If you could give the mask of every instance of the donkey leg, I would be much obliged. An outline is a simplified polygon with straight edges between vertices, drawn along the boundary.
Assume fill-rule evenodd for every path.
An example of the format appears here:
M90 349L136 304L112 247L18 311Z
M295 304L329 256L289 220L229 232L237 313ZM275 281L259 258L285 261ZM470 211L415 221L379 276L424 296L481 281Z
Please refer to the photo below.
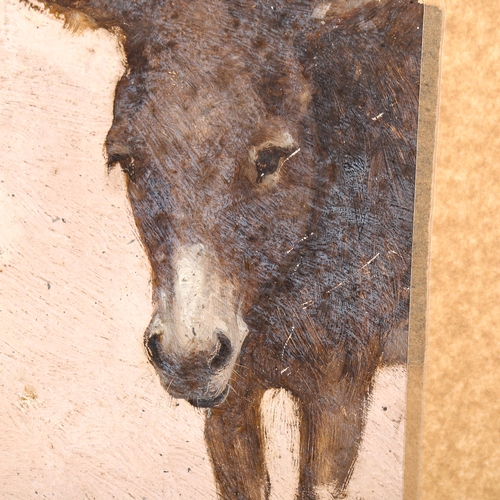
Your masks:
M259 391L242 398L232 398L220 406L212 409L205 425L205 438L215 475L219 497L224 500L234 499L247 500L262 500L267 498L269 490L269 480L265 464L260 422L260 401L263 393Z
M366 390L362 387L351 387L338 387L334 394L321 395L313 400L308 398L302 402L301 441L301 460L298 499L303 500L321 500L343 498L345 488L349 480L357 455L364 423L366 399Z

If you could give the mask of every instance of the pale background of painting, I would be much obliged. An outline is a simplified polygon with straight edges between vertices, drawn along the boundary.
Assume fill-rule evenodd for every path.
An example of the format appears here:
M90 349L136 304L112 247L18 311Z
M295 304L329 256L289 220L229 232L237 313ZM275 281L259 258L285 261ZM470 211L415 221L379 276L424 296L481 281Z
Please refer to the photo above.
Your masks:
M0 269L0 498L26 499L35 498L214 498L214 488L202 438L202 412L165 396L143 354L141 336L150 314L148 264L136 239L119 172L106 176L102 152L103 139L110 124L114 83L121 70L119 56L113 39L100 33L73 38L44 16L30 13L10 0L0 10L0 148ZM499 407L500 348L496 330L500 322L498 225L499 198L499 103L495 101L499 78L499 32L500 6L496 1L476 0L473 5L457 0L448 0L443 55L440 123L432 225L427 366L423 440L421 499L491 499L500 497ZM351 497L361 488L364 500L396 499L398 473L393 470L400 448L380 456L389 446L369 441L360 457ZM398 413L404 393L402 373L386 373L386 379L399 381L400 390L389 395L379 390L372 405L371 423L382 422L397 436L403 430ZM368 472L380 476L363 484ZM294 470L284 462L277 470ZM285 477L279 488L294 481Z

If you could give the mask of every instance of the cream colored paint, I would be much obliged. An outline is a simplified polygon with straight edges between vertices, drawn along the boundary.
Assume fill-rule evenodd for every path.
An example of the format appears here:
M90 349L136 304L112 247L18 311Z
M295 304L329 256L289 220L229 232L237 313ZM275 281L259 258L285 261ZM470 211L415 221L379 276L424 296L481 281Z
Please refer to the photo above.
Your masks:
M120 51L113 37L102 31L73 36L63 30L60 23L10 0L5 5L5 20L0 39L0 148L0 380L0 497L25 500L42 498L73 499L215 499L215 488L203 438L204 410L196 410L184 401L171 399L162 388L143 351L142 335L151 317L149 265L137 237L119 170L107 175L103 155L103 140L111 123L114 86L123 69ZM400 368L379 372L361 452L355 468L348 498L369 500L401 498L401 487L404 392L405 372ZM282 391L270 391L262 404L267 440L266 453L273 482L273 498L293 498L297 465L297 418L293 401Z
M298 485L300 436L299 432L300 416L298 404L288 392L282 389L275 389L266 392L261 402L261 413L263 433L265 437L265 458L271 483L270 500L293 500L296 489ZM275 422L279 422L278 427Z
M247 334L248 330L240 314L238 305L235 301L235 294L229 283L223 282L217 274L217 268L210 259L207 250L203 244L182 245L174 251L173 266L176 272L173 298L165 297L164 309L173 308L173 316L172 333L175 337L178 345L183 349L198 351L212 345L216 336L215 330L219 330L229 338L233 347L238 350Z
M185 344L188 350L193 341L207 343L213 336L213 329L223 327L223 331L227 331L227 325L217 325L220 321L215 321L216 325L211 324L210 312L208 308L212 293L212 287L207 275L209 272L205 249L201 243L196 245L184 246L177 249L174 254L174 267L176 271L173 309L177 318L175 331L181 345ZM203 319L206 308L209 316L208 324Z

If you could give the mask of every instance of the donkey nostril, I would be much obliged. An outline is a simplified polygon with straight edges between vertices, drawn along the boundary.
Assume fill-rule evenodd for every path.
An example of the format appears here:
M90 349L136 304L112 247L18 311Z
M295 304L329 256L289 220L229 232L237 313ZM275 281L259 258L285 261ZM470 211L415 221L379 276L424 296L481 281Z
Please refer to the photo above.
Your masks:
M210 360L209 364L210 368L215 370L219 370L223 368L229 364L231 358L232 352L232 348L230 339L223 333L219 330L217 330L216 333L218 341L218 348L214 357Z

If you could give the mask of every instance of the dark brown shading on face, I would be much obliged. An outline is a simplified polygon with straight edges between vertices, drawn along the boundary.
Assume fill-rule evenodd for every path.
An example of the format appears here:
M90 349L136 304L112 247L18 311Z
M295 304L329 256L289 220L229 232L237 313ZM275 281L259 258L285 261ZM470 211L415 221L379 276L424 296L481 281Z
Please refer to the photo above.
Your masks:
M260 499L269 488L259 428L259 400L266 388L283 386L300 400L301 423L300 499L318 498L319 487L339 496L348 480L360 441L367 399L376 367L390 360L404 363L408 314L420 58L422 7L410 0L332 2L323 4L310 1L139 1L61 0L50 8L67 18L74 8L93 18L98 25L120 33L127 58L127 69L116 90L114 120L106 141L109 165L119 164L127 175L130 203L152 267L155 312L145 339L148 354L169 393L203 407L214 407L206 426L206 436L222 498Z

